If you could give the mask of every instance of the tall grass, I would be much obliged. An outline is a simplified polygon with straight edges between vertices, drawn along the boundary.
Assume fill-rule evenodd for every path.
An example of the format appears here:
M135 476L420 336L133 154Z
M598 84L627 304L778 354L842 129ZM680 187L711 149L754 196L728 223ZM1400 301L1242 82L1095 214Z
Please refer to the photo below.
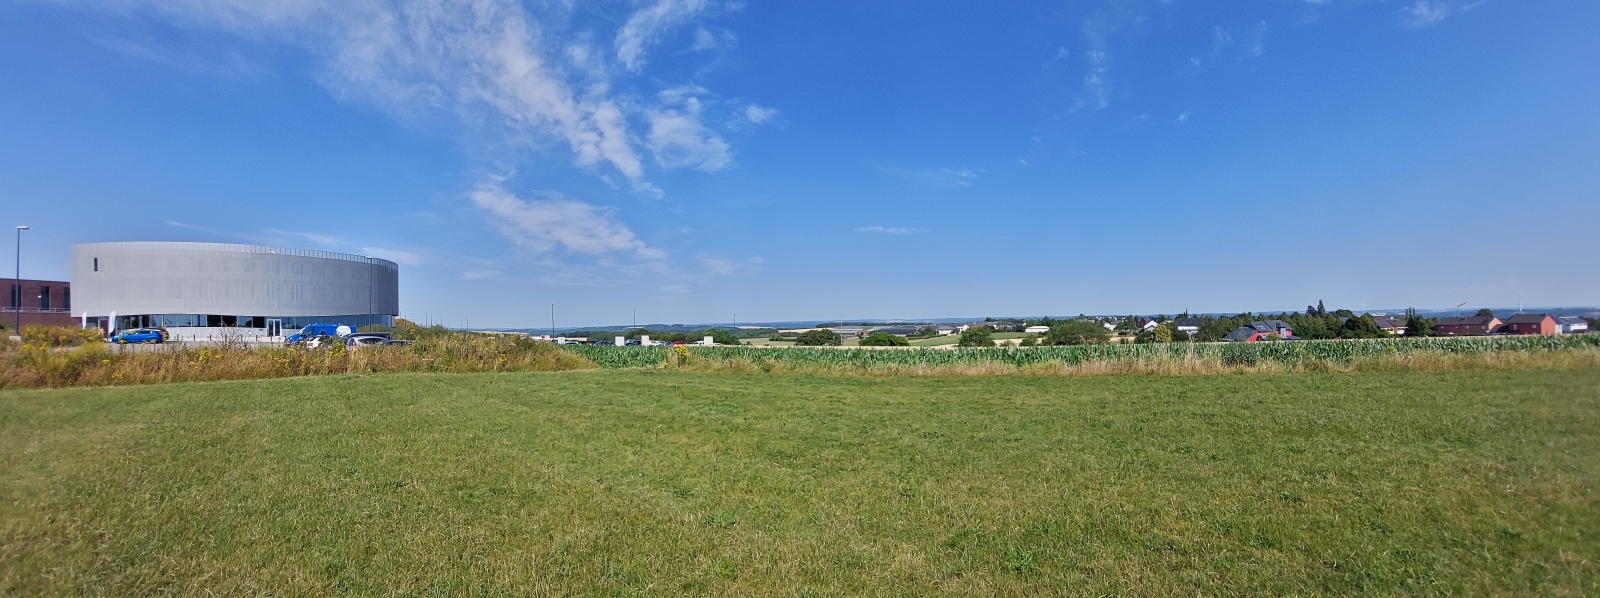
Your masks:
M1382 368L1415 369L1493 367L1497 364L1577 364L1600 363L1600 334L1547 337L1474 337L1213 344L1206 343L1112 344L1046 347L865 349L744 347L683 347L671 349L648 347L576 346L568 348L605 368L686 367L708 370L842 372L894 374L1107 373L1218 373L1232 371L1321 371Z
M20 388L141 384L384 372L502 372L588 369L597 367L585 357L522 337L469 334L425 334L412 345L371 347L348 351L340 344L317 348L272 346L257 347L227 342L197 346L174 344L112 348L101 342L86 343L58 342L54 339L72 339L70 335L41 330L21 343L7 342L0 344L0 388Z

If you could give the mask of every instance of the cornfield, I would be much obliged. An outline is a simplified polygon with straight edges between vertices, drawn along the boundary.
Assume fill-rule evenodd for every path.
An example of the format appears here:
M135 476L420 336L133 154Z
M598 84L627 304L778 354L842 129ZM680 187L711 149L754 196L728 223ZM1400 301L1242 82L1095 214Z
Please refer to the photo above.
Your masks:
M929 348L889 349L730 347L678 347L687 353L659 347L569 346L565 349L590 359L603 368L645 368L682 363L687 358L726 362L741 361L753 364L780 364L793 367L854 368L928 368L975 365L1003 365L1018 368L1046 364L1075 366L1088 364L1169 360L1214 361L1229 366L1267 364L1299 365L1308 362L1348 363L1361 358L1421 354L1460 355L1507 352L1544 352L1600 348L1600 334L1559 336L1446 337L1246 343L1099 344L1071 346L937 349Z

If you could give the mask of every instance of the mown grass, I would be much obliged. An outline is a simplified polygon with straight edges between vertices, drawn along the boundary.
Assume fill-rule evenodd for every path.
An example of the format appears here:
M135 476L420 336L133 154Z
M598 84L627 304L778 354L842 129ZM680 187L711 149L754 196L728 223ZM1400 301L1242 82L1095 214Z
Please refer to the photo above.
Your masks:
M843 595L959 594L964 595L1592 595L1600 591L1600 513L1593 494L1600 471L1600 368L1557 371L1479 371L1222 376L869 378L628 370L532 374L408 374L0 392L0 592L4 594Z

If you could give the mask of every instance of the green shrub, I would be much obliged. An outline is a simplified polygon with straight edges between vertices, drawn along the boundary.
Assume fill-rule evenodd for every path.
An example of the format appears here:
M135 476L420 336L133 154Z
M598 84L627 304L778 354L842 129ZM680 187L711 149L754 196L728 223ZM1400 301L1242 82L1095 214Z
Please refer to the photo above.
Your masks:
M830 330L824 329L808 330L800 334L796 338L796 344L802 346L838 346L842 345L842 340L840 336Z
M1046 335L1044 345L1063 346L1104 343L1110 339L1110 332L1099 323L1093 320L1080 318L1054 324Z
M958 341L958 346L963 347L993 347L992 329L986 326L973 326L962 332Z
M910 346L910 342L906 338L893 334L882 332L878 332L870 335L860 341L860 346Z

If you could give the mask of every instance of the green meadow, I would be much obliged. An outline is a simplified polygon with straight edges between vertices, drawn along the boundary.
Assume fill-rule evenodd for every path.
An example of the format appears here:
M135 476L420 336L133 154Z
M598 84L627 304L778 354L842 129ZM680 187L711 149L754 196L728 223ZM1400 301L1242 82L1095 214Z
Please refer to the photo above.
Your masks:
M0 595L673 595L822 596L895 595L1600 595L1600 368L1566 370L1073 377L866 377L611 370L553 373L395 374L0 392Z

